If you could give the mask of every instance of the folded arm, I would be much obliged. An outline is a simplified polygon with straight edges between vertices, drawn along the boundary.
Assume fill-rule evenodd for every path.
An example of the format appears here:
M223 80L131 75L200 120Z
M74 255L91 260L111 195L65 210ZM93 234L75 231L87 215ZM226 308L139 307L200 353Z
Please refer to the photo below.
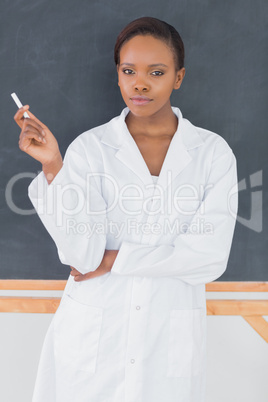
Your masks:
M223 274L227 266L235 226L238 200L236 160L231 148L213 161L208 179L208 188L204 195L202 203L193 218L186 233L178 235L173 244L153 246L128 242L123 242L113 265L112 272L122 275L129 275L149 277L171 277L180 279L192 285L211 282ZM201 218L212 226L213 232L209 234L202 231L191 233L191 227L198 227Z

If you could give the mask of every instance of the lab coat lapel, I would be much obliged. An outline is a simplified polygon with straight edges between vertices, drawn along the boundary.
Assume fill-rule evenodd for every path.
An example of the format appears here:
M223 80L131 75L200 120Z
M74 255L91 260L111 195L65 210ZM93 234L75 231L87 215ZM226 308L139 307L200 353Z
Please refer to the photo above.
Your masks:
M204 144L196 129L189 121L183 118L179 108L172 107L173 112L177 115L179 121L177 130L174 135L169 146L166 156L161 169L157 184L165 191L167 187L183 170L193 160L188 150ZM125 108L120 115L111 121L112 127L112 132L109 130L105 132L101 140L104 143L118 149L115 155L122 163L132 170L134 174L138 176L145 185L150 185L154 182L144 159L135 141L128 130L125 120L125 118L130 109Z
M173 112L177 115L178 119L178 126L176 131L171 141L165 158L162 166L157 184L165 191L167 187L188 165L192 161L192 157L189 150L197 147L203 144L203 141L195 127L186 119L183 118L182 114L178 108L172 107Z
M150 172L142 155L135 141L128 131L126 138L121 147L118 151L115 156L138 176L145 186L152 183L152 178Z
M125 119L130 109L125 108L120 115L111 120L111 124L110 129L105 131L102 137L101 141L107 145L111 146L118 149L115 155L115 157L121 161L127 168L132 170L134 174L138 176L144 185L150 185L153 183L151 175L144 159L135 141L131 135L129 131L125 122Z

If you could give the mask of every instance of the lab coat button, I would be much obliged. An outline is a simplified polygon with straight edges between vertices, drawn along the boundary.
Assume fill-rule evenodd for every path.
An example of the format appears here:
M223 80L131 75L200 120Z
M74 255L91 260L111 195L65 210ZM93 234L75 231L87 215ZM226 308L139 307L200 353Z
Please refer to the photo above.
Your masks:
M134 364L135 363L135 359L131 359L131 364Z
M140 306L136 306L136 310L140 310Z

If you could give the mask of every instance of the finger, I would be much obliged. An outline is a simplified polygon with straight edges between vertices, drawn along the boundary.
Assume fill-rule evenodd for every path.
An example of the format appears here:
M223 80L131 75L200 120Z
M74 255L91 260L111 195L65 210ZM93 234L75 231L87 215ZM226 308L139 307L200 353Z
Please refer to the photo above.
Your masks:
M92 278L94 276L89 274L93 274L90 272L90 273L84 274L76 275L74 279L75 279L76 282L79 282L87 280Z
M80 274L81 276L81 273L74 268L73 267L70 273L72 276L79 275Z
M45 135L45 131L41 125L34 120L28 118L24 120L24 128L26 129L28 127L33 127L37 130L43 135Z
M89 273L84 274L82 278L79 279L79 281L82 281L95 278L100 276L103 275L102 271L98 270L94 270L96 271L87 272Z
M78 274L74 275L74 279L76 282L80 282L91 278L90 277L88 274L82 274L78 272Z
M44 143L45 142L46 142L42 133L39 129L34 126L35 125L29 124L27 123L23 128L20 135L20 138L24 138L22 137L25 136L23 135L32 133L37 135L41 141L42 139Z
M26 112L24 111L28 111L29 107L29 105L26 105L21 108L20 107L14 116L14 119L17 124L22 128L23 123L25 119L23 115Z
M71 267L72 272L71 270L71 272L76 273L81 273L78 271L73 267Z
M79 274L81 275L76 275L74 276L74 280L77 282L79 282L83 280L83 275Z
M20 138L19 142L19 146L21 150L25 151L32 142L32 140L34 140L41 144L45 142L45 139L43 138L38 134L30 131L31 132L23 133L23 134Z
M34 114L29 111L27 111L27 112L32 120L33 120L37 123L43 128L41 129L45 129L47 128Z
M19 144L19 148L24 152L28 153L29 146L30 147L34 145L36 147L41 145L42 141L38 142L38 139L37 142L33 143L33 138L24 138L24 141L20 140L18 144Z

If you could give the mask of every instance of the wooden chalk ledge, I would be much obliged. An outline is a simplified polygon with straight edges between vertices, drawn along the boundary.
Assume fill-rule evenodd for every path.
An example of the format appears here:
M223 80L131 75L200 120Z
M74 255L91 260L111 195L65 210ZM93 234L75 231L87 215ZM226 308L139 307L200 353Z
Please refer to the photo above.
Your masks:
M268 316L268 300L207 300L207 315L233 315L242 316L253 329L268 343L268 323L262 316ZM0 312L19 313L48 313L52 314L56 312L60 302L60 297L37 297L15 296L0 296ZM67 282L66 280L0 280L0 290L24 290L63 291ZM219 282L215 281L206 285L206 292L268 292L268 282Z

